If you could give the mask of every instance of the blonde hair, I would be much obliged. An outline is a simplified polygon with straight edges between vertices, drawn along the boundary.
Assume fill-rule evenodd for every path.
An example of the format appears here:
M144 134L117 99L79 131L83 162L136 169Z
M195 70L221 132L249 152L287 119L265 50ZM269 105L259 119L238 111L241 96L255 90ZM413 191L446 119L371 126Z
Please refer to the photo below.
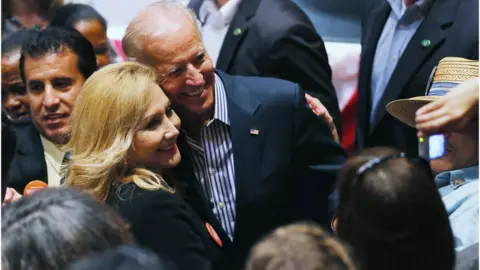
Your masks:
M130 168L127 163L127 153L133 146L133 139L135 134L139 129L146 110L151 100L151 92L147 90L156 82L156 74L154 70L142 64L133 62L125 62L107 66L94 73L85 83L77 98L71 117L72 131L70 140L66 147L71 153L69 173L66 183L70 186L82 188L104 202L107 198L111 186L113 182L128 183L132 182L141 188L149 190L156 190L161 189L173 192L161 176L144 168Z
M302 222L281 227L277 229L253 247L247 260L246 270L317 270L321 269L344 270L357 270L356 266L350 256L349 250L338 240L329 234L319 226L313 224Z

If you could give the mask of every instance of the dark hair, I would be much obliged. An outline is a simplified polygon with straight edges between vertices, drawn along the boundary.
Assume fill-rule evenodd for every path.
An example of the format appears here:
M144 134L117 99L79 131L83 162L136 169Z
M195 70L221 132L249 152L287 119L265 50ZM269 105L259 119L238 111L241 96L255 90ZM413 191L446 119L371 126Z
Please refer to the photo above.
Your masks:
M22 46L28 39L31 36L36 32L34 29L21 29L3 38L2 39L2 51L1 49L2 56L4 56L8 55L17 50L20 52Z
M44 30L36 30L35 34L30 37L22 46L20 62L20 74L23 80L26 84L25 71L25 60L27 57L38 58L51 54L59 53L70 50L77 55L77 64L78 70L84 75L85 81L87 78L97 70L96 57L93 46L91 44L82 34L75 30L70 28L56 27L49 27Z
M264 270L268 269L285 270L316 270L320 269L343 270L352 270L357 269L349 255L349 251L341 242L317 225L306 223L298 223L278 228L257 244L252 249L248 259L246 269L251 270Z
M154 253L148 250L134 246L123 246L109 250L81 260L71 265L67 270L95 270L99 269L106 270L124 269L147 270L174 270L177 268L172 264L167 262L160 258Z
M92 7L88 5L82 4L66 4L58 9L50 22L50 26L62 26L72 28L80 21L88 21L93 20L98 21L107 31L107 23L103 16L102 16Z
M358 157L350 159L340 171L338 180L339 190L339 201L337 213L338 221L337 234L353 247L356 253L361 269L453 269L455 257L452 231L446 210L436 187L432 173L426 161L418 159L399 157L399 152L389 148L373 148L362 152ZM373 158L377 161L372 164Z
M15 153L16 145L16 135L13 126L12 121L8 117L6 112L2 108L1 115L2 128L1 135L2 139L1 143L2 147L2 158L1 165L2 163L1 172L1 201L3 202L8 184L8 180L9 168L13 159Z
M31 270L49 269L50 270L63 269L70 263L91 253L103 251L115 247L132 243L132 237L128 230L128 227L117 214L106 205L98 201L88 194L79 190L64 188L48 188L36 192L6 206L2 210L2 266L6 269L23 269L27 268Z

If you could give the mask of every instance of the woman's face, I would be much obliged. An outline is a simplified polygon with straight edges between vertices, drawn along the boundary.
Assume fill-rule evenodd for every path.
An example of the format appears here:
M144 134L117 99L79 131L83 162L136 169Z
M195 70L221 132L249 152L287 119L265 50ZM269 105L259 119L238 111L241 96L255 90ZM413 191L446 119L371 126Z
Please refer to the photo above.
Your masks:
M1 65L2 81L2 106L13 120L19 120L29 118L29 108L25 85L20 76L19 64L20 54L19 49L18 51L2 57Z
M154 170L165 168L170 168L178 165L181 159L180 153L176 145L176 141L179 134L180 120L171 107L170 102L164 93L157 85L153 85L147 90L151 92L151 102L148 107L142 121L141 127L134 136L133 147L128 158L129 163L136 167L145 167Z
M86 37L93 46L95 51L97 63L97 67L100 68L109 64L110 62L109 40L108 39L106 30L101 23L96 20L87 20L85 21L81 21L75 24L74 28L78 31L85 37Z

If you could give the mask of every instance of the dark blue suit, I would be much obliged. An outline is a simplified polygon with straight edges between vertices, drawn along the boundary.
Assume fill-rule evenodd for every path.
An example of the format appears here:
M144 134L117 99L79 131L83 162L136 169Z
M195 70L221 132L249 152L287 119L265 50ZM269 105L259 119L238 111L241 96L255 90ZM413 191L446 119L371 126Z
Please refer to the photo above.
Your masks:
M386 0L370 0L370 5L365 4L366 10L362 22L362 49L359 76L358 89L356 144L357 150L375 146L390 146L411 154L417 154L418 143L415 129L404 124L387 113L385 109L386 104L396 99L402 99L424 95L429 77L433 69L443 57L453 56L474 59L478 59L478 41L479 37L478 0L434 0L426 16L407 46L400 58L381 98L372 124L370 124L369 118L371 111L371 81L374 58L378 41L391 10L390 6ZM430 40L430 45L425 47L421 44L423 40Z
M346 155L342 147L334 141L327 123L315 115L307 106L303 91L299 85L287 81L269 78L230 76L220 71L216 71L225 86L229 113L235 169L236 195L236 220L233 246L212 213L212 207L205 198L191 168L188 145L181 138L179 144L183 156L182 163L177 169L177 173L188 174L181 177L189 183L184 197L201 217L211 222L222 239L230 248L231 254L239 264L243 262L250 248L264 235L277 227L297 220L312 219L322 224L328 224L328 198L334 184L338 168L346 161ZM250 129L258 129L258 135L251 135Z

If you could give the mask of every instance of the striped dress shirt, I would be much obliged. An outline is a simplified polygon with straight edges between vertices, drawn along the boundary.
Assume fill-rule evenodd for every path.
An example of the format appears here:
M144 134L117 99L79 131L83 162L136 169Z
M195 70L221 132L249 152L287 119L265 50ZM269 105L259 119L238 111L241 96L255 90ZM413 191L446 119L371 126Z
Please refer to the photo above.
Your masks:
M202 129L200 143L187 136L186 139L191 149L190 154L195 175L202 185L203 191L213 207L213 211L227 234L233 241L233 236L236 217L235 204L236 199L234 162L232 146L230 126L225 89L220 77L215 74L215 98L214 117Z

